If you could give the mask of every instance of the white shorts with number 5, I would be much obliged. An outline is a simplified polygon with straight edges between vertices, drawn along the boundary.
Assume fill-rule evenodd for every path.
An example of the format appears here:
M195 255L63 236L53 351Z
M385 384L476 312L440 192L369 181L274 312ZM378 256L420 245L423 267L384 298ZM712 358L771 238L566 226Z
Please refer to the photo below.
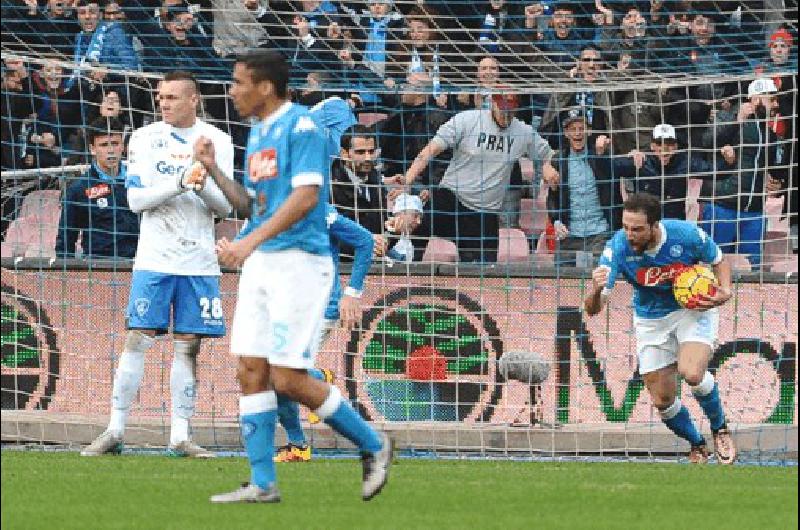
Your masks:
M324 322L324 313L331 290L333 278L333 264L330 256L320 256L297 250L270 252L255 251L243 264L238 289L238 297L231 330L231 353L241 356L267 358L270 363L278 366L301 369L313 368Z
M681 309L661 318L649 319L634 317L634 324L637 342L639 373L644 374L663 368L677 362L680 345L686 342L700 342L708 345L713 349L717 343L719 324L719 316L718 309L712 309L704 312L685 309Z

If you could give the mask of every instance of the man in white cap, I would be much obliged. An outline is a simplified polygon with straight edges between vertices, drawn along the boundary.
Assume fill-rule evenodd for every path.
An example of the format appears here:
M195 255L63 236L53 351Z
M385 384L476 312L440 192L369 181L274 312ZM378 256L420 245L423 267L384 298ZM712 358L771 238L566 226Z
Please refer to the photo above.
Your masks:
M422 242L415 247L410 235L418 228L422 221L423 207L423 199L428 193L424 191L425 195L419 196L406 193L402 193L393 200L392 211L393 217L387 220L386 225L387 231L399 235L398 240L387 253L388 258L405 262L419 261L426 242Z
M773 122L778 106L778 91L773 79L761 78L751 82L748 87L748 101L742 104L738 113L737 122L719 127L717 131L717 144L740 143L738 170L728 178L716 178L712 202L703 204L701 211L703 227L726 252L747 254L752 265L757 266L761 261L761 245L765 229L764 202L768 194L778 192L784 187L787 176L788 150L784 146L784 142L776 134Z
M721 157L717 157L717 164L713 165L696 154L690 155L679 147L675 128L667 123L662 123L653 128L650 153L634 150L624 156L611 158L607 156L611 140L605 136L599 136L596 141L596 151L598 158L595 169L599 176L606 177L610 174L617 178L631 179L626 183L626 188L629 192L650 193L661 200L663 218L685 219L688 178L713 179L718 171L735 169L736 159L735 150L729 145L725 144L720 150Z

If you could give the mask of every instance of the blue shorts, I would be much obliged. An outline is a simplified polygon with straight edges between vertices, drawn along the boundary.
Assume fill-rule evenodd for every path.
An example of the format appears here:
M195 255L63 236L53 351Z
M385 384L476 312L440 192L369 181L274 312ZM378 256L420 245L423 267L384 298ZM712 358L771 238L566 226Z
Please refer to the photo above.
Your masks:
M219 337L225 335L225 325L218 276L184 276L139 270L133 271L127 315L127 329L151 329L163 334L172 328L173 333L192 334Z

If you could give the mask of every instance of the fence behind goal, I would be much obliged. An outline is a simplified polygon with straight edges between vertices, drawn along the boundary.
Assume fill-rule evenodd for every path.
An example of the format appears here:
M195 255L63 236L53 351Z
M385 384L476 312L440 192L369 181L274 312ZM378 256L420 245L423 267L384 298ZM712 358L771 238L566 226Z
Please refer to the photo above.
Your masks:
M497 258L485 263L464 263L451 242L424 234L412 239L423 259L410 264L376 260L368 276L360 324L356 332L335 331L323 345L318 364L337 373L336 383L367 419L392 433L400 448L419 454L548 457L618 456L659 458L683 453L689 448L663 427L638 374L629 285L619 285L607 312L588 320L581 309L597 252L566 256L554 252L553 222L571 204L547 202L551 191L541 183L541 164L522 159L512 178L500 217ZM423 79L411 76L399 84L355 84L352 76L321 75L326 95L361 94L358 120L371 126L380 149L378 172L386 177L406 169L440 124L462 110L482 107L489 93L516 93L523 106L517 115L551 142L561 167L569 166L569 145L562 122L567 109L578 105L593 122L590 143L603 134L612 140L608 155L624 159L632 149L649 152L653 127L663 122L676 126L679 156L706 161L680 175L687 191L676 196L668 192L669 172L609 174L615 200L603 213L618 212L620 198L656 183L665 208L697 223L711 205L723 202L741 207L751 195L763 201L764 230L756 242L761 256L728 251L735 270L735 297L721 309L720 341L711 360L730 424L746 460L781 461L797 459L797 265L796 242L796 61L781 66L769 63L763 30L749 32L754 20L775 21L745 2L745 24L735 35L735 45L712 47L720 67L713 72L662 60L625 71L607 60L598 79L589 80L578 62L564 62L564 51L540 50L535 57L511 45L491 54L470 19L446 19L439 61ZM156 92L161 72L112 71L114 80L95 81L102 68L86 64L78 71L61 49L29 43L27 30L17 27L17 41L3 40L3 59L21 58L37 79L80 79L63 104L78 118L58 129L57 149L47 149L31 137L43 132L42 106L53 102L35 81L15 88L4 84L2 298L2 441L75 446L89 442L106 424L114 370L123 345L131 261L88 258L54 253L64 189L85 170L90 158L81 130L115 91L121 104L117 113L131 130L158 119ZM240 449L235 363L225 339L204 341L198 368L198 403L193 428L198 443L221 449ZM145 375L126 435L128 444L161 448L168 442L170 341L161 339L148 355ZM241 174L246 128L228 102L227 62L218 59L201 76L205 119L232 134L237 150L237 179ZM751 81L765 77L778 80L777 111L758 119L775 133L753 141L738 124ZM505 380L496 365L503 352L537 352L550 371L541 385ZM748 151L779 153L760 168L782 182L780 191L724 186L749 170ZM314 448L350 450L349 444L319 425L309 427ZM222 278L223 304L228 321L233 312L238 274L227 270ZM497 77L481 80L475 66L489 54L501 63ZM420 180L425 186L436 187L449 160L444 154ZM217 236L234 236L242 221L232 218L217 223ZM704 417L685 384L681 396L695 418ZM722 151L726 144L735 149L736 161L726 166ZM277 48L294 49L291 35L275 39ZM385 189L378 180L365 186L384 200ZM685 38L673 51L692 55ZM717 30L726 39L735 32L720 22ZM13 114L28 104L36 116ZM309 88L303 79L292 80L297 91ZM384 215L390 204L383 200L377 207ZM411 5L397 3L406 16Z

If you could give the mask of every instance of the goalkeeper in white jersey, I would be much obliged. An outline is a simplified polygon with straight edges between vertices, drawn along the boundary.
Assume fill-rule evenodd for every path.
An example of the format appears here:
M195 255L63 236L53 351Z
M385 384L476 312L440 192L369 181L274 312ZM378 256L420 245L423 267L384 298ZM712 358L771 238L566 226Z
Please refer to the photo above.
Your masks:
M196 363L202 337L223 337L225 329L219 285L220 269L215 252L214 217L227 217L232 207L213 179L205 179L203 164L193 164L194 143L203 136L215 144L217 165L228 179L233 173L234 149L230 135L197 118L200 95L196 79L187 72L176 71L167 74L159 86L158 99L163 120L136 130L130 139L126 186L130 210L141 214L140 236L135 260L127 314L128 333L113 383L111 418L107 430L80 453L86 456L120 452L128 413L139 387L144 371L144 357L157 336L173 330L174 354L170 378L172 410L169 452L177 456L210 457L215 455L194 443L190 438L189 421L194 412L196 396Z

